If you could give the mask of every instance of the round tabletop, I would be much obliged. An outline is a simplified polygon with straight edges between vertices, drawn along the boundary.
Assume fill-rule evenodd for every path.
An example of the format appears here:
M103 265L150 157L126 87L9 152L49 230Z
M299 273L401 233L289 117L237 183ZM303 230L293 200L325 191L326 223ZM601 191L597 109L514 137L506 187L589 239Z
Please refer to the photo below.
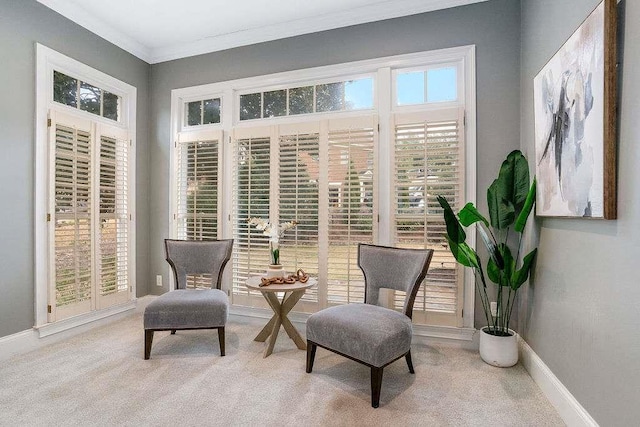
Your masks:
M260 287L262 276L250 276L246 281L246 285L248 289L257 290L263 292L292 292L299 291L311 288L317 285L317 279L310 276L306 283L302 283L298 281L292 284L272 284L265 286Z

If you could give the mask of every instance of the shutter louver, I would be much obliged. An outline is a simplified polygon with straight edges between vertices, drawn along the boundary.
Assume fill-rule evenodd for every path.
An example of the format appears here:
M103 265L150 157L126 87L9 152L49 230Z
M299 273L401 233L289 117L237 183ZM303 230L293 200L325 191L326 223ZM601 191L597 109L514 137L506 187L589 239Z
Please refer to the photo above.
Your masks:
M364 301L364 278L357 264L357 251L358 243L371 243L375 242L374 231L374 182L374 147L375 137L374 126L330 126L328 138L328 223L328 252L327 292L328 304L339 304Z
M286 232L281 241L281 258L284 269L288 272L295 272L300 268L312 276L318 277L318 227L319 219L318 215L319 193L318 181L319 167L319 133L280 136L279 169L279 189L278 193L279 223L296 220L299 224L294 228ZM317 302L317 287L307 291L302 299Z
M446 228L441 209L436 199L437 194L447 198L454 210L458 211L462 194L463 156L459 119L455 116L452 120L433 121L425 120L396 124L394 136L395 150L394 188L396 244L401 247L428 248L435 250L428 274L416 297L414 312L447 314L455 316L460 312L460 291L462 283L462 274L449 249L445 238ZM404 302L404 294L396 291L394 308L401 309Z
M180 143L178 153L178 210L177 214L178 226L178 238L189 240L203 240L216 239L218 234L218 141L197 141Z
M84 302L90 302L92 290L92 274L91 189L91 132L56 124L55 129L54 220L55 283L55 299L56 307L62 307Z
M235 146L233 198L234 214L233 234L234 238L233 265L233 293L247 294L246 279L251 275L264 273L266 266L270 263L268 237L254 227L249 227L248 219L254 217L268 219L270 214L270 137L249 137L236 140Z
M185 132L180 134L177 146L177 238L187 240L214 240L218 238L219 228L219 160L220 142L223 135L219 132ZM212 288L211 275L206 274L187 275L187 288L195 288L199 289Z
M100 229L99 234L100 282L100 296L106 296L121 292L127 292L129 287L128 272L129 221L128 194L128 141L112 137L100 136L100 171L99 186L100 202L99 209Z

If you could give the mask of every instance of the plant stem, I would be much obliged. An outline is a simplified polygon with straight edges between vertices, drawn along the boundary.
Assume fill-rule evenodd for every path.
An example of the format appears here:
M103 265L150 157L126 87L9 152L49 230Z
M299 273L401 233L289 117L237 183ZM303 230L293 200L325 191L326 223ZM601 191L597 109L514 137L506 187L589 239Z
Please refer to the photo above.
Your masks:
M482 282L483 288L479 289L479 293L481 301L485 315L488 326L492 325L489 320L490 308L488 297L486 289L486 283L480 261L479 263L480 267L479 267L478 272L475 273L477 275L479 271L479 274ZM474 268L474 272L477 270Z

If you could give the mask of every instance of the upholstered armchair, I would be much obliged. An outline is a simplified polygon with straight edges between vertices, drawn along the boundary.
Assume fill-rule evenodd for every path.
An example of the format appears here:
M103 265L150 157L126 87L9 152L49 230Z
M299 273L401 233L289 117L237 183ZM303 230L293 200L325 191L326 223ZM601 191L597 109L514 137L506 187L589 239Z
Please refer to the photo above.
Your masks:
M433 250L406 249L360 244L358 248L358 264L364 275L365 283L365 293L364 304L356 303L331 307L310 315L306 325L307 349L306 373L312 372L316 350L319 346L370 367L371 371L371 403L374 408L379 407L380 394L384 367L404 356L410 372L414 373L411 355L412 324L411 320L414 302L420 285L426 275L433 254ZM402 312L379 306L381 288L405 291L406 295Z
M205 241L165 240L166 258L172 269L176 285L176 290L168 292L158 297L146 307L143 318L144 322L145 338L144 358L149 360L154 332L170 330L172 335L178 330L205 329L217 329L221 356L225 356L225 327L228 315L229 300L227 294L220 289L224 268L231 256L233 240ZM187 275L193 274L209 274L211 279L211 289L186 289Z

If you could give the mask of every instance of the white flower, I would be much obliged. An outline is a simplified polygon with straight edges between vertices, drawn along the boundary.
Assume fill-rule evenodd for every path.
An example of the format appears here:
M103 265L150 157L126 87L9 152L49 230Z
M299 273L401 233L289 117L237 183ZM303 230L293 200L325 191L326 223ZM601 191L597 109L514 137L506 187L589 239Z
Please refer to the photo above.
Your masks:
M263 235L268 236L270 241L274 243L278 243L280 238L283 237L284 233L288 230L295 227L299 223L296 221L291 221L285 222L275 226L272 226L269 221L266 221L260 218L251 218L247 221L249 225L254 225L256 229L263 232Z

